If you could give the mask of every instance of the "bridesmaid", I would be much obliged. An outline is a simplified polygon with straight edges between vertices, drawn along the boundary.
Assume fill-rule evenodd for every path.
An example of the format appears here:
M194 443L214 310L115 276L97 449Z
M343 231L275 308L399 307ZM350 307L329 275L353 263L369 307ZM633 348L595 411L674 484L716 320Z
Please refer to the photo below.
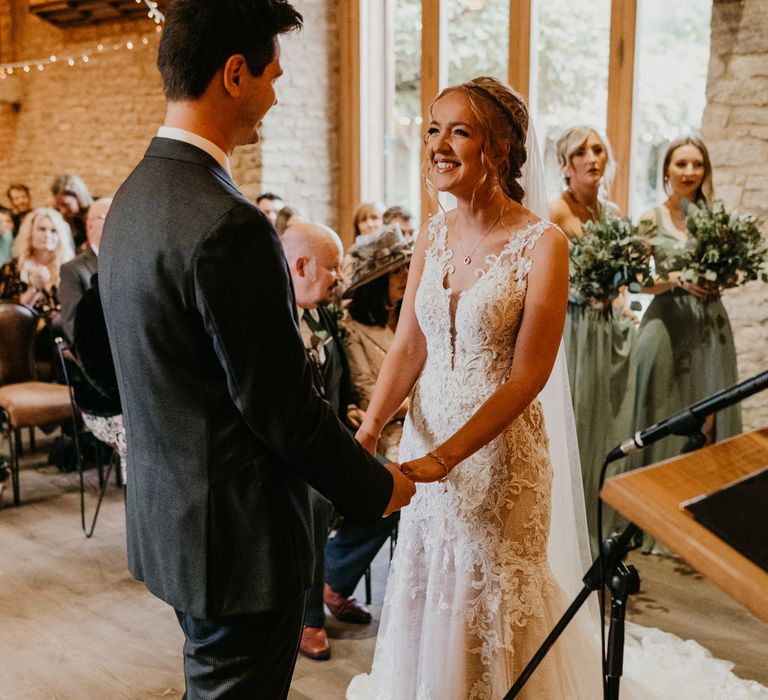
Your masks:
M569 377L577 431L589 530L593 553L597 554L596 515L599 471L606 453L629 434L632 418L630 356L635 324L622 309L623 304L603 308L601 304L582 300L571 293L564 334ZM609 143L593 126L581 125L566 130L556 142L557 156L565 187L560 199L550 203L550 218L573 240L583 235L585 223L599 218L605 209L618 213L617 207L606 199L615 170L615 163ZM604 509L605 534L620 526L620 522L613 512Z
M668 196L666 202L641 215L641 225L651 223L656 227L650 234L656 271L667 270L669 280L656 279L654 286L645 289L655 296L643 317L636 346L636 392L634 418L634 430L642 429L707 396L738 381L735 349L729 319L720 297L720 288L680 281L679 271L666 267L672 250L688 239L685 210L688 202L710 206L713 198L712 169L706 145L697 137L684 137L676 140L668 147L663 163L664 188ZM734 406L719 413L703 427L709 443L741 433L741 407ZM647 465L679 454L686 440L670 436L634 455L633 466Z

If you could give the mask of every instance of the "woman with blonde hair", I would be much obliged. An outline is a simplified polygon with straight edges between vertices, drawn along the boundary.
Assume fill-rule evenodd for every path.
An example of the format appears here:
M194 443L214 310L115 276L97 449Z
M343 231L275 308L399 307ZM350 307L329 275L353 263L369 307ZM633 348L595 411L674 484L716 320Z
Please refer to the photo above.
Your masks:
M597 553L596 519L599 473L602 462L608 451L628 434L632 424L630 355L634 336L634 324L623 294L611 303L600 303L571 292L569 299L564 338L571 392L575 416L592 553ZM549 204L550 217L573 241L583 235L585 223L618 213L618 208L608 198L616 166L611 147L606 137L596 127L584 124L567 128L556 142L557 157L564 186L561 197ZM613 511L605 508L606 531L610 532L622 524Z
M616 211L617 207L608 200L610 189L616 170L616 164L609 141L596 127L589 125L577 125L566 129L556 142L556 151L559 168L565 187L560 198L549 205L550 219L562 229L569 237L580 236L583 232L583 224L599 218L604 208Z
M70 228L64 219L55 209L44 207L32 210L24 219L14 243L12 269L5 269L4 278L16 277L26 288L18 297L19 301L43 311L51 311L58 307L57 291L59 286L61 265L74 257L74 248Z

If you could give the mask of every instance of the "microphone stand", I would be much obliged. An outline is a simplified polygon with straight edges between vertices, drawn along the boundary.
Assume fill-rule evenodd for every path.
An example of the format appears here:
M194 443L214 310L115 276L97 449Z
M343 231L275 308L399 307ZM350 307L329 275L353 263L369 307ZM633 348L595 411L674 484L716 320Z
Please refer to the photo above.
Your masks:
M604 668L603 695L604 700L619 700L620 681L623 671L623 658L626 609L629 596L638 592L640 584L639 574L634 566L623 561L633 546L634 537L640 531L635 524L630 523L621 534L611 536L602 541L600 553L582 579L584 586L541 645L503 699L512 700L518 696L525 684L570 622L593 591L602 591L606 586L611 594L611 611L606 664ZM701 431L704 417L693 422L683 454L697 449L706 443L706 438ZM609 462L607 458L601 470L604 474Z

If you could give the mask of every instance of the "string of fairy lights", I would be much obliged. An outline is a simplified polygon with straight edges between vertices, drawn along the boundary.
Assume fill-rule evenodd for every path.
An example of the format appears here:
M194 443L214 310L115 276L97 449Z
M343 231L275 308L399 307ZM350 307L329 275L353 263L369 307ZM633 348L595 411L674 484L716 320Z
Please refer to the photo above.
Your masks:
M134 40L112 41L103 41L90 48L73 52L53 53L45 57L9 63L0 63L0 79L4 80L15 74L28 74L34 71L40 72L51 66L58 65L65 65L72 67L78 65L89 64L94 57L110 51L133 50L148 46L152 38L162 31L161 25L166 20L163 14L158 8L157 3L152 0L135 0L137 4L144 4L147 9L147 17L155 22L155 32L151 34L144 34Z

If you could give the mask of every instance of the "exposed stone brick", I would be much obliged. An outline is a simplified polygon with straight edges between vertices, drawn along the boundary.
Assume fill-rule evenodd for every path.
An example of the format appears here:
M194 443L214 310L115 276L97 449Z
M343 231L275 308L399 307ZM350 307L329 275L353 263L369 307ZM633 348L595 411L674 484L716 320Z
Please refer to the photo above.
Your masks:
M713 162L715 192L731 208L759 216L763 233L768 238L768 80L768 0L743 0L739 2L725 2L719 0L713 4L712 37L712 56L707 88L708 100L703 122L703 136L709 147ZM768 369L768 285L755 282L725 293L724 299L733 327L741 379ZM744 403L745 430L768 427L768 393L764 392Z
M165 105L160 77L155 64L158 40L152 21L145 20L62 30L28 13L26 0L0 0L0 55L3 61L34 60L52 55L80 57L103 42L104 48L85 65L79 57L73 68L60 60L54 65L10 78L20 83L21 109L16 113L0 91L0 202L10 181L22 181L30 185L35 205L49 203L49 186L56 173L78 172L98 196L112 193L136 165L164 117ZM305 17L305 30L282 40L285 76L278 83L278 105L266 116L262 143L236 149L232 159L233 176L245 195L253 198L265 189L275 190L319 220L335 226L336 138L335 92L330 85L337 58L335 17L331 0L297 0L295 4ZM129 40L136 46L132 51L123 47ZM11 29L11 15L20 18ZM143 36L149 36L147 47L140 42ZM11 33L15 44L7 49Z

